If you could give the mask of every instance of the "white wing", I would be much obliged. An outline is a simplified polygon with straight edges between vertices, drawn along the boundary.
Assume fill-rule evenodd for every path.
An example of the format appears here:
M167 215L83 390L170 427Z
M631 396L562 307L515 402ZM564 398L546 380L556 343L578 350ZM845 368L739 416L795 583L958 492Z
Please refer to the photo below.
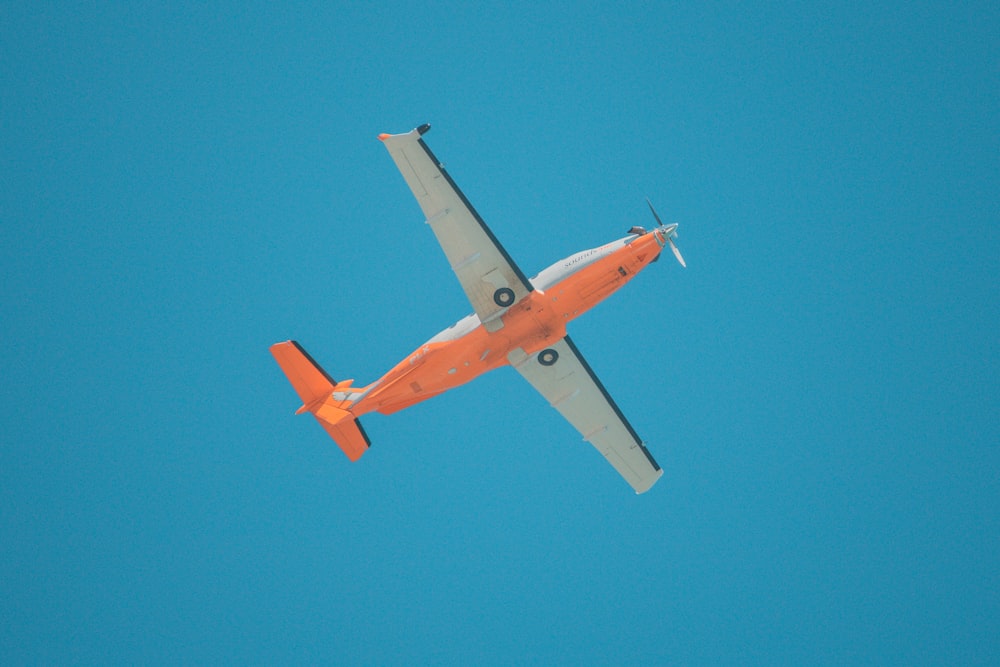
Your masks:
M503 327L500 317L513 305L533 289L529 282L421 138L430 126L425 125L404 135L379 135L419 204L480 320L492 331Z
M615 468L639 494L647 490L662 476L663 472L568 336L551 347L529 356L514 364L514 368L562 414Z

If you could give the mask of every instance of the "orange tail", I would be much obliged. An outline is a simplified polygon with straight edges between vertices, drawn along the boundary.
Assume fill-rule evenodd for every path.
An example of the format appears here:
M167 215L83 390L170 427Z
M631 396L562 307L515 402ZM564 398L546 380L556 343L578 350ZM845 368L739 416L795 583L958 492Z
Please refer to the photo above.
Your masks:
M334 399L333 393L337 384L296 341L288 341L272 345L269 349L304 404L297 412L310 412L344 452L351 461L357 461L370 446L370 442L359 421L346 407L346 402Z

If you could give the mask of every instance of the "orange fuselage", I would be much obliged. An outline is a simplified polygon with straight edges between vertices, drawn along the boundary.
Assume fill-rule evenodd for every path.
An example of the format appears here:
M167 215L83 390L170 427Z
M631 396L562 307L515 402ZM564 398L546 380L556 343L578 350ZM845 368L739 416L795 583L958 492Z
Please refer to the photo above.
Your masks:
M582 252L558 262L531 279L534 290L500 317L503 326L496 322L483 324L475 314L469 315L423 344L372 385L360 389L338 384L337 390L362 393L350 409L357 416L370 412L392 413L468 382L491 370L520 360L557 342L566 335L566 323L588 310L617 290L658 257L664 245L663 235L657 229L640 235L632 235L592 250Z

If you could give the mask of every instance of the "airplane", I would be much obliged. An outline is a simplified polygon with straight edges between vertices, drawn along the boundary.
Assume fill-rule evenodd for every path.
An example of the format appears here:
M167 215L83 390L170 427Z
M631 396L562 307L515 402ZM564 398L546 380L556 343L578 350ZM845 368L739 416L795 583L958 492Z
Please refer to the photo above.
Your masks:
M658 227L650 231L633 226L624 238L564 258L529 279L519 268L423 140L431 125L425 124L407 133L379 135L420 207L475 311L428 340L375 382L355 387L353 379L336 381L294 340L274 344L269 349L303 403L296 414L311 413L351 461L357 461L372 445L358 418L370 412L391 414L460 386L491 370L509 364L593 445L638 494L646 491L663 475L660 467L566 332L566 325L623 286L658 258L668 244L680 265L687 267L674 241L678 224L664 225L647 198Z

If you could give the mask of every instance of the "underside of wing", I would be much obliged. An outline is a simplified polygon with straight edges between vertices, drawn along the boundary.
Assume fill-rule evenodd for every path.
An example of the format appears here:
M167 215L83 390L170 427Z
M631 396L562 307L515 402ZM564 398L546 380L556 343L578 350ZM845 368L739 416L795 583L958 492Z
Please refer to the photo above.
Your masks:
M526 358L513 366L565 418L598 450L638 493L646 492L662 475L661 469L568 336L554 345Z
M379 135L414 195L480 320L492 331L502 327L500 317L513 305L533 289L529 282L421 138L430 126L426 125L405 134L395 135Z

